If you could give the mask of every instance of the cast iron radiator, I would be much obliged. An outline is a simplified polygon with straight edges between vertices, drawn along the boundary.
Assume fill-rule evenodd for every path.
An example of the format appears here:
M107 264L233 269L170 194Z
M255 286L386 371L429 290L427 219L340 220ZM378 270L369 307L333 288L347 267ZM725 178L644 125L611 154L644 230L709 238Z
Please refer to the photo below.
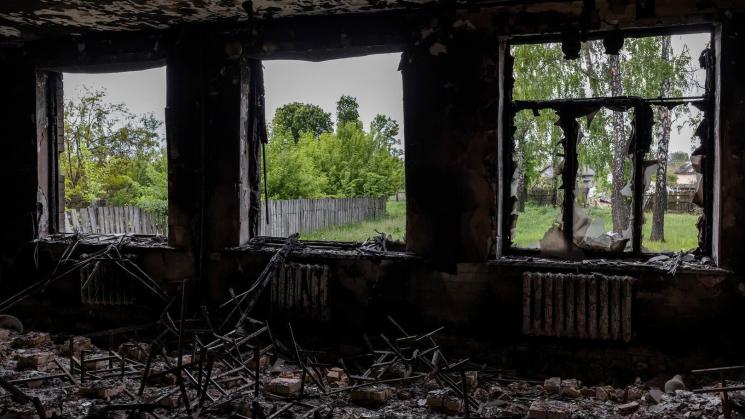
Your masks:
M287 263L275 269L271 284L271 309L273 313L280 313L313 321L324 320L328 319L328 283L329 269L327 265L318 265Z
M80 270L80 285L81 301L83 304L98 305L130 305L135 303L135 288L141 285L135 283L138 281L112 262L102 261L97 262L84 265Z
M627 342L631 339L632 313L632 286L635 279L627 276L609 276L596 274L523 273L523 319L522 326L523 334L531 336L571 337L583 339L612 340L622 340Z

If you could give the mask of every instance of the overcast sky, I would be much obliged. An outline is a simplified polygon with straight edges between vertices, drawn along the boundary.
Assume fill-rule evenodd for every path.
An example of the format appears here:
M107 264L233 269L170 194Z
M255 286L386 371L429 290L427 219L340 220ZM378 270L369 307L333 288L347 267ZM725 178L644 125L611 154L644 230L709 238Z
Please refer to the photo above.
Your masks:
M332 60L318 63L299 61L264 61L267 121L271 121L277 107L293 101L316 104L331 114L335 122L336 102L342 94L358 98L360 116L366 128L377 113L384 114L398 121L401 126L399 138L403 138L402 78L398 68L401 54L383 54L339 60ZM166 74L163 67L150 70L120 73L98 74L64 74L64 86L66 101L82 95L83 86L106 88L110 102L125 102L134 113L154 113L158 119L164 120Z
M344 94L356 97L360 106L360 115L366 129L374 116L379 113L387 115L400 123L402 129L399 137L403 139L402 79L398 67L401 54L383 54L316 63L300 61L265 61L265 78L267 121L271 121L277 107L295 101L319 105L335 119L336 100ZM81 94L83 85L107 89L109 101L126 103L133 112L139 114L152 112L163 121L166 96L166 76L164 67L150 70L121 73L99 74L64 74L66 100L77 97ZM672 36L672 46L676 54L687 44L692 58L696 64L700 53L710 39L710 34ZM679 133L673 128L670 151L691 151L691 140L694 128L686 127ZM704 72L700 71L696 74L703 83Z

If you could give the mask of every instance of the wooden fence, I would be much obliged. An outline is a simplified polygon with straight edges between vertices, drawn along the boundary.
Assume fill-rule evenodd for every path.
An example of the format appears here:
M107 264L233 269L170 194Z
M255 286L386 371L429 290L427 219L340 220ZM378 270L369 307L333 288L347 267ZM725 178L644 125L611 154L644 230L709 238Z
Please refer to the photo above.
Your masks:
M696 213L702 211L701 207L699 207L692 202L695 191L668 191L668 196L666 212L671 213ZM652 211L654 203L653 196L652 194L645 194L644 199L644 211Z
M701 211L701 208L692 203L694 191L669 191L666 213L696 213ZM527 202L539 206L547 206L552 205L553 196L550 190L534 189L527 194ZM645 194L644 199L644 211L652 211L653 201L651 194ZM557 205L561 205L561 197L559 197Z
M165 234L165 221L160 219L157 215L146 212L141 208L133 207L88 207L65 211L65 232L112 234L119 233L150 234L160 235Z
M360 198L277 200L269 200L269 223L266 222L266 215L263 201L261 205L259 224L259 235L266 236L285 237L291 234L318 230L323 228L343 225L368 220L380 218L385 216L387 197L375 198L362 197Z

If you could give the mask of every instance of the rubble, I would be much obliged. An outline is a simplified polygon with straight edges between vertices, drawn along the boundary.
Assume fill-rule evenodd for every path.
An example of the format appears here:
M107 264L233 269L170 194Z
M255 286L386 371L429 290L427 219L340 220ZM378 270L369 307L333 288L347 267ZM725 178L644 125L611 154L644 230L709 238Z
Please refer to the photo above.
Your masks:
M621 388L606 385L586 386L575 378L548 377L539 385L517 378L506 379L503 373L496 374L486 367L475 368L465 361L462 373L453 372L452 377L465 377L467 390L474 402L466 403L459 386L451 387L417 374L416 367L406 377L376 379L383 368L373 367L358 374L343 365L331 365L321 368L309 357L304 370L293 357L278 357L268 353L259 357L260 387L258 397L251 373L257 366L250 357L244 363L252 367L239 374L213 362L212 376L215 380L206 393L202 417L216 418L234 414L251 417L255 408L268 415L283 409L300 414L316 409L335 418L378 417L430 417L465 416L467 405L472 417L560 418L617 418L631 416L635 418L684 417L716 417L721 414L722 404L717 394L699 394L680 389L668 395L656 387L648 388L640 381ZM87 357L85 379L81 384L78 358L74 357L70 368L69 338L49 337L37 348L13 348L11 342L32 341L43 334L15 335L13 339L0 343L0 364L7 381L29 397L37 397L47 415L58 414L70 417L84 417L106 409L128 406L137 411L169 415L185 410L178 375L161 373L177 366L178 354L152 360L150 378L140 397L141 380L150 352L143 358L135 348L149 348L149 343L119 345L116 351L102 350L83 339L73 338L73 342L86 342L82 354ZM31 402L16 403L10 394L0 392L0 418L24 418L39 417ZM207 358L183 353L181 360L183 364L204 362L201 380L205 382ZM20 370L17 365L22 354L27 359L44 358L43 362L29 363ZM192 403L198 403L198 391L188 386L186 393ZM387 338L389 343L397 348L396 339ZM411 341L423 335L407 335ZM186 386L188 379L185 374L181 379ZM113 354L121 355L123 363ZM197 380L198 368L193 375ZM91 369L95 363L99 370Z
M181 304L176 297L167 302L153 332L156 337L146 342L131 341L104 349L86 336L55 335L34 331L22 334L10 329L0 345L0 418L48 417L53 414L69 417L107 417L108 412L123 417L305 417L359 418L364 417L434 417L455 416L509 418L612 418L632 415L638 419L666 417L718 417L723 407L716 388L692 392L686 391L681 376L676 376L664 387L669 392L646 386L640 378L626 386L586 385L574 377L545 377L540 381L521 379L516 372L473 363L468 359L453 359L443 352L436 338L442 328L412 335L389 316L390 333L371 338L363 336L366 348L346 358L301 348L290 323L285 333L248 315L276 267L280 266L297 244L296 238L290 238L246 292L232 295L222 306L224 315L214 317L203 308L195 318L186 318L186 282L181 285ZM733 399L740 396L735 390L728 390ZM153 289L155 296L163 296L162 289Z
M676 375L665 383L665 392L669 394L674 394L678 390L685 390L686 388L681 376L682 375Z

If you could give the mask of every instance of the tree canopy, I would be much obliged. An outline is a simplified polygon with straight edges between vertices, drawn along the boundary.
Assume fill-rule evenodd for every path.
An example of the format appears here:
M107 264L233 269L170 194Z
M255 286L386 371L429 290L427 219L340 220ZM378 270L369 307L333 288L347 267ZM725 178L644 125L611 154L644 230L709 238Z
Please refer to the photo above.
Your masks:
M527 44L514 46L511 51L514 58L514 78L513 99L518 100L536 100L612 96L611 80L613 73L612 62L605 53L601 41L591 41L583 44L579 60L563 60L560 44ZM620 77L623 94L644 97L659 97L661 83L668 78L671 82L670 96L683 96L692 85L692 61L689 51L685 48L669 60L665 60L660 53L664 37L628 38L619 57ZM536 116L524 110L515 116L515 153L525 177L524 182L528 189L540 181L541 170L558 164L556 156L560 151L557 146L562 134L560 128L556 125L557 117L554 112L545 111ZM590 168L596 173L595 178L601 188L609 188L608 177L613 159L613 140L614 128L611 122L612 111L603 111L596 114L589 128L585 118L582 125L583 135L578 149L580 166ZM685 107L676 108L676 117L688 117ZM624 120L627 130L631 127L628 114Z
M359 106L356 98L343 94L337 102L337 128L350 123L354 123L362 126L359 115Z
M298 141L302 133L308 132L315 137L319 137L322 133L334 131L330 113L324 112L322 108L316 105L296 102L292 102L277 108L272 123L272 130L286 131L294 141Z
M65 184L65 208L78 208L95 205L126 206L137 206L164 215L167 211L167 162L164 144L159 133L162 124L153 114L135 115L123 104L113 104L106 101L106 90L95 90L85 87L80 99L67 101L65 105L65 148L60 157L60 168Z
M357 100L349 96L341 96L338 109L345 113L337 118L337 126L335 132L324 132L317 136L309 129L299 127L300 136L296 142L288 131L273 129L266 149L267 165L267 182L270 199L288 199L334 197L374 197L391 195L403 188L404 170L400 147L400 141L397 137L399 129L398 123L387 116L379 115L373 121L369 132L364 131L359 118ZM277 126L276 120L272 125Z

